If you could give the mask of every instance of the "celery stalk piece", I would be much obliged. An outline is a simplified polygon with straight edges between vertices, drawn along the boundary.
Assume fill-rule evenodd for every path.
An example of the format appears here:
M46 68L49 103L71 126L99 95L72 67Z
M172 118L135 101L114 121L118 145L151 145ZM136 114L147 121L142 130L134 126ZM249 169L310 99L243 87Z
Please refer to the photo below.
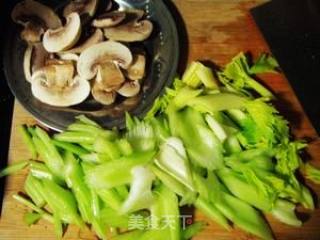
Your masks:
M91 222L91 227L94 232L95 232L99 239L105 240L109 239L107 237L107 231L106 233L107 226L102 220L100 217L95 217L97 218L93 218Z
M73 194L70 191L63 188L57 184L52 181L44 179L42 182L44 187L45 193L45 197L46 201L51 209L53 210L54 214L58 214L59 218L63 220L64 222L68 223L75 224L81 227L83 226L83 222L77 211L77 204Z
M54 220L54 231L57 238L58 239L62 239L63 235L63 225L61 220L58 215L59 214L55 214L54 212L53 216Z
M19 162L12 164L9 166L5 168L0 171L0 178L5 176L13 174L23 169L29 165L29 161L19 161Z
M152 204L154 200L151 189L153 181L155 178L154 174L148 169L142 166L135 166L131 171L132 181L128 198L125 200L120 210L120 214L125 214L143 209L149 208Z
M84 124L93 126L100 127L96 122L90 119L84 115L80 115L75 118L80 122Z
M116 141L116 144L121 154L122 155L127 156L131 156L129 155L133 154L133 149L131 145L127 139L123 138L124 139L120 139Z
M249 70L250 74L256 74L269 72L273 73L277 73L276 69L280 67L279 66L275 58L267 54L264 53L259 56L259 57L250 68Z
M69 151L77 155L81 155L89 153L87 150L82 147L71 143L59 141L57 140L52 140L52 141L55 146L60 148L66 151Z
M46 202L44 198L44 192L43 187L40 181L34 177L30 174L29 174L24 184L24 189L25 191L32 200L38 207L42 207L44 206Z
M95 191L94 189L90 189L91 195L91 208L93 212L93 216L96 218L98 218L100 215L100 200L98 195Z
M110 141L105 138L99 137L95 140L95 141L93 145L95 152L104 154L106 155L112 160L119 158L121 155L121 153L116 143Z
M92 201L90 189L87 186L84 180L84 174L80 165L75 158L71 152L67 152L65 155L65 174L66 182L68 186L72 191L76 200L82 219L86 222L90 222L93 216L93 214L91 206L91 201Z
M176 95L173 99L173 102L178 109L185 108L183 107L187 106L188 102L191 102L200 95L203 91L202 89L194 89L187 86L182 88L178 91L177 91Z
M119 186L115 188L116 191L121 198L123 200L127 198L129 194L129 191L126 185L121 185L123 186Z
M117 192L115 188L111 188L113 189L99 189L97 192L97 193L102 201L109 207L116 211L119 211L122 205L122 199L118 192Z
M70 125L69 124L67 131L74 132L78 132L89 133L94 135L103 137L109 140L114 140L116 137L117 139L117 134L115 131L109 130L105 130L100 127L98 127L90 125L78 123L74 123Z
M192 176L190 168L189 160L188 160L186 151L183 145L183 142L178 138L174 137L170 137L161 145L159 153L155 159L155 163L163 170L175 178L182 183L191 190L194 191Z
M156 189L154 193L157 198L151 208L151 218L155 219L153 224L158 224L159 228L150 231L141 237L141 239L160 239L177 240L181 240L181 236L180 215L179 210L178 199L175 193L168 188L162 184Z
M80 146L89 152L93 152L94 151L93 144L92 142L92 144L80 143L79 144Z
M146 164L153 159L156 152L150 151L148 152L135 153L129 156L124 156L116 160L111 161L94 167L86 172L86 181L88 185L92 188L99 189L110 188L130 183L132 179L131 174L131 169L136 166Z
M170 137L170 130L169 125L167 119L163 116L159 116L155 117L150 117L148 120L150 123L154 131L157 142L158 145L162 143L168 138Z
M120 215L119 212L107 207L105 207L101 209L100 218L101 216L101 221L102 221L108 226L118 228L128 228L129 218L129 216L127 215Z
M219 88L219 84L216 78L211 69L203 65L202 64L201 70L200 68L197 72L197 74L203 84L207 89L214 90L218 90Z
M234 93L230 93L226 92L224 93L220 93L208 95L200 96L193 98L185 104L191 107L192 107L201 112L206 113L214 114L216 112L223 111L231 109L241 109L245 107L245 103L248 101L246 98Z
M183 142L186 148L189 157L192 163L199 166L206 168L210 170L221 168L223 165L223 147L220 141L209 128L206 123L201 113L191 108L187 108L179 112L174 109L174 107L168 107L168 115L170 128L172 135L180 138Z
M166 186L172 191L174 192L178 195L182 197L182 198L179 205L182 206L188 204L188 205L193 204L196 198L196 192L191 191L184 185L180 182L178 181L166 172L162 171L162 170L155 166L150 167L153 173L160 179L162 183Z
M29 200L18 194L14 194L13 197L15 200L31 209L36 212L40 214L41 214L42 218L48 221L48 222L53 223L54 221L53 216L40 208L34 204Z
M201 221L197 222L196 222L188 226L183 230L182 231L182 238L183 240L187 240L191 239L195 236L205 228L206 224L205 222L199 222Z
M66 131L66 132L59 133L54 135L54 139L59 141L72 143L85 144L93 144L95 141L97 136L96 135L89 132L70 131Z
M315 183L320 184L320 169L317 168L308 163L306 164L305 165L305 169L304 167L306 178L314 182Z
M136 230L128 232L121 234L120 234L116 236L111 238L110 240L135 240L139 239L140 240L142 235L143 235L144 232L139 230ZM154 238L153 240L155 240Z
M150 151L154 150L156 142L156 137L152 127L151 124L144 121L136 121L131 127L126 134L126 137L129 142L135 151Z
M53 144L52 141L48 135L45 131L37 127L35 130L37 137L33 137L33 140L41 157L44 161L51 172L59 178L64 180L64 173L63 171L64 167L64 163L62 158L60 154L56 148Z
M271 213L275 218L284 223L293 226L298 227L302 226L302 222L299 220L295 214L295 204L292 203L288 201L280 199L278 199L275 203Z
M215 116L209 115L211 114L206 114L205 117L205 119L207 123L210 128L215 134L222 143L228 138L227 134L223 127L214 117Z
M263 239L273 239L272 234L269 227L260 214L253 207L241 200L233 196L222 191L221 194L221 201L216 201L215 205L219 210L221 212L236 225L242 229L255 235Z
M28 148L29 152L30 151L32 160L37 158L37 153L36 148L32 140L32 137L28 131L28 129L26 125L20 125L19 127L18 125L18 130L20 133L24 142Z
M23 219L24 223L25 223L29 226L30 226L38 222L42 217L42 215L38 213L34 212L28 212L24 215Z
M30 171L31 175L39 179L46 179L54 181L60 184L63 184L63 182L62 180L58 178L54 175L52 173L49 169L44 163L35 161L31 161L30 164Z
M208 201L200 197L196 200L195 205L195 207L205 214L205 215L224 228L228 230L230 229L230 227L228 221L224 215L225 214L222 214L216 206Z
M222 169L217 172L219 178L225 185L231 193L240 199L250 204L251 205L256 207L266 212L269 212L272 208L272 204L273 204L272 200L267 197L266 195L259 193L259 192L255 186L250 184L246 182L245 178L238 173L232 172L231 170L227 169Z

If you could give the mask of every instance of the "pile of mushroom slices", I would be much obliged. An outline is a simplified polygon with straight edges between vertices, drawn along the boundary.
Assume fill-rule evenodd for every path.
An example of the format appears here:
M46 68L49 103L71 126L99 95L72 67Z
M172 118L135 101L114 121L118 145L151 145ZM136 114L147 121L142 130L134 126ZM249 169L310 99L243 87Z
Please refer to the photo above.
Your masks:
M115 10L111 11L112 7L111 0L103 14L95 17L98 4L98 0L74 0L68 3L63 10L64 24L56 13L49 7L33 0L26 0L17 4L12 11L12 20L24 27L20 37L28 43L24 58L23 66L26 79L31 83L32 94L40 101L53 106L64 107L75 105L80 103L87 99L91 92L94 99L101 104L108 105L114 103L118 95L125 97L133 97L140 93L141 82L145 75L146 57L143 49L130 49L130 43L146 40L152 34L153 24L148 20L144 20L144 10L131 9L125 11ZM84 16L89 17L90 21L82 21ZM91 36L85 37L85 32L92 32Z

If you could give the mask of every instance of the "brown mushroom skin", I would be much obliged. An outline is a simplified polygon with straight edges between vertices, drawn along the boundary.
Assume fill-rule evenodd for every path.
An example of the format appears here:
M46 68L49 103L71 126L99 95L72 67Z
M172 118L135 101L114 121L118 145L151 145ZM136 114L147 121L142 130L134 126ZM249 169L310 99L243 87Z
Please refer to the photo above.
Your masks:
M132 97L138 95L138 94L140 91L141 87L139 82L137 81L127 81L122 85L120 89L116 90L118 91L116 92L122 96L127 97Z
M153 25L151 21L147 20L143 20L138 22L134 21L111 28L104 28L104 33L105 37L111 40L123 42L132 42L143 41L147 39L151 34L153 30Z
M111 62L106 62L99 65L95 83L96 86L97 84L100 88L110 92L119 89L124 82L125 78L122 73L118 66L115 63Z
M97 8L98 2L98 0L73 0L64 8L63 12L63 16L66 17L72 13L72 12L76 12L80 15L88 14L89 16L93 16L95 13Z
M22 31L20 35L22 39L29 43L34 43L41 42L41 37L44 33L44 27L38 24L36 24L32 22L27 22L24 29Z
M133 57L133 61L131 65L129 67L126 72L127 77L131 80L139 81L140 80L144 77L145 74L146 58L144 54L134 54Z
M111 11L113 12L108 12L101 15L94 19L92 23L92 26L98 28L102 28L113 27L121 23L126 17L126 13L122 11Z
M91 91L93 98L98 102L104 105L110 105L114 103L116 99L116 93L113 91L106 91L106 90L101 88L96 84L94 84Z

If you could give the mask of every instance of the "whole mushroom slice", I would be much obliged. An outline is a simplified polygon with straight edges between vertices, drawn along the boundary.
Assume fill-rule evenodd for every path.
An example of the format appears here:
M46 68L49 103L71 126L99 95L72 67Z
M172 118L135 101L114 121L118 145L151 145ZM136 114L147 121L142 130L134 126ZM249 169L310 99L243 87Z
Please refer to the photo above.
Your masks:
M34 73L32 77L32 92L33 96L42 102L52 106L63 107L71 106L78 104L82 102L87 98L90 93L90 86L89 82L79 76L73 76L74 70L73 65L68 64L62 65L50 65L43 68Z
M118 65L112 62L107 62L100 65L99 64L98 71L96 77L95 84L99 86L100 88L105 90L107 91L111 91L119 89L124 82L125 78L122 73Z
M73 0L64 8L63 12L63 16L66 17L72 13L72 12L76 12L80 15L87 14L90 16L94 16L95 13L97 9L98 3L100 1L96 0Z
M113 12L108 12L103 14L99 16L95 19L93 20L92 25L93 26L97 28L103 28L112 27L117 25L123 21L126 17L126 13L122 11L111 11Z
M137 54L134 54L133 57L133 61L132 63L127 70L127 77L131 80L136 80L136 81L140 80L144 77L145 73L146 59L145 55L141 53Z
M112 91L107 91L106 89L100 88L101 87L97 84L94 84L94 85L91 91L93 98L98 102L104 105L110 105L115 102L116 98L116 92Z
M47 28L55 29L61 27L62 24L60 19L52 9L45 5L33 0L25 0L15 5L15 6L11 14L11 16L14 22L24 25L30 22L42 24Z
M43 43L35 43L37 44L30 45L27 47L25 51L23 63L24 73L27 81L31 82L31 77L33 73L43 67L47 64L47 61L50 57L49 53L45 50L42 44Z
M71 13L66 19L66 25L57 29L50 29L46 31L43 37L43 44L45 48L48 52L58 52L69 49L70 48L74 46L77 42L80 36L81 32L81 23L79 14L74 12L75 13Z
M79 58L77 65L77 70L80 76L85 79L89 80L94 78L98 71L98 66L102 64L107 62L111 62L115 63L124 69L128 68L132 62L132 56L131 52L128 47L118 42L112 41L106 41L94 45L88 48L82 52Z
M66 51L66 52L71 53L75 53L79 54L83 52L86 49L98 43L103 41L104 40L104 36L102 31L100 29L96 29L96 30L88 39L78 46L75 47Z
M121 88L117 90L118 91L116 92L125 97L131 97L136 96L140 91L140 87L141 89L140 83L137 81L128 81L124 83Z
M153 25L151 21L147 20L139 20L141 16L141 12L137 12L137 16L132 18L134 19L129 21L125 19L125 23L116 26L111 28L104 28L104 33L105 37L111 40L117 41L128 42L144 41L146 39L150 36L153 30Z

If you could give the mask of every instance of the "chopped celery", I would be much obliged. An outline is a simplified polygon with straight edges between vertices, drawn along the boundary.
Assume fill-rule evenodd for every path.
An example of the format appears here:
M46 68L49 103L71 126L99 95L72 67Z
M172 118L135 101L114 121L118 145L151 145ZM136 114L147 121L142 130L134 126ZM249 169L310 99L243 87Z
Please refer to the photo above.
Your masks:
M117 133L115 131L109 130L105 130L100 127L98 127L90 125L78 123L74 123L70 125L69 125L67 130L71 132L76 132L91 133L89 134L107 138L109 140L113 140L117 137Z
M317 168L308 163L306 164L305 165L305 170L306 178L307 178L314 182L318 184L320 184L320 170Z
M116 211L119 211L122 205L122 199L118 192L117 192L115 188L111 188L113 189L99 189L99 191L97 191L97 193L102 201L109 207Z
M135 166L147 164L153 157L155 153L152 151L148 151L150 152L145 152L135 153L129 156L124 156L119 159L104 163L93 168L86 173L86 181L89 186L96 189L111 188L116 186L120 186L124 184L130 183L132 178L130 173L132 168L136 167Z
M285 200L278 199L275 203L273 208L271 212L272 215L280 221L289 225L293 226L298 227L302 225L302 222L298 219L297 218L295 214L295 204L292 203Z
M46 179L42 180L42 181L44 188L43 188L45 192L45 199L51 209L53 210L54 214L58 215L60 219L67 223L71 223L75 224L79 226L83 226L83 222L77 211L77 204L74 196L70 191L63 188L57 184L52 181Z
M191 171L190 166L185 149L182 142L179 138L171 137L166 140L164 144L160 147L160 151L158 155L155 160L155 163L163 170L175 178L182 183L191 190L194 190Z
M84 115L80 115L75 118L80 122L84 124L93 126L100 127L96 122L90 119Z
M110 141L105 138L101 137L98 137L95 141L93 145L95 152L102 153L108 156L111 160L119 158L121 155L121 153L116 143Z
M43 187L40 181L31 175L29 174L24 184L24 189L25 191L32 200L38 207L42 207L44 206L46 202L44 198L44 192Z
M205 228L206 224L205 222L196 222L192 224L187 226L182 232L182 239L184 240L188 240L195 236Z
M48 168L44 163L35 161L31 161L30 164L30 171L31 175L39 179L47 179L52 180L60 184L62 181L58 178L53 175Z
M58 239L62 239L63 235L63 226L62 222L57 213L55 213L53 214L54 222L54 231L57 238Z
M28 212L24 215L23 220L28 226L30 226L38 222L42 217L42 215L38 213L34 212Z
M226 132L223 128L223 127L215 118L215 117L209 114L206 114L205 117L205 119L207 123L210 128L215 134L221 142L224 142L227 138L228 137Z
M133 152L132 146L131 145L128 140L123 138L124 139L118 139L116 143L119 150L121 154L121 155L128 156L132 154Z
M141 239L141 235L142 236L144 232L139 230L135 230L133 231L127 232L116 236L111 238L111 240L134 240Z
M250 68L249 70L250 74L257 74L262 73L271 72L275 73L277 69L279 66L275 58L274 58L268 54L262 53L259 57Z
M129 196L124 202L120 210L120 214L125 214L139 210L148 208L152 204L154 199L151 191L152 183L155 177L153 173L148 169L142 166L136 166L131 170L132 178L133 179L130 188Z
M21 135L23 140L31 154L31 158L34 159L38 158L37 157L37 153L36 148L32 140L32 137L28 131L27 126L25 125L20 125L18 128L19 131Z
M82 147L79 146L71 143L59 141L57 140L52 140L53 144L58 147L64 150L69 151L77 155L81 155L89 153L87 150Z
M97 136L96 135L89 132L70 131L66 131L66 132L59 133L54 135L54 139L59 141L72 143L87 144L93 144L96 139Z
M23 169L28 166L29 162L30 161L19 161L19 162L12 164L9 166L5 168L0 171L0 178L5 176L13 174Z

